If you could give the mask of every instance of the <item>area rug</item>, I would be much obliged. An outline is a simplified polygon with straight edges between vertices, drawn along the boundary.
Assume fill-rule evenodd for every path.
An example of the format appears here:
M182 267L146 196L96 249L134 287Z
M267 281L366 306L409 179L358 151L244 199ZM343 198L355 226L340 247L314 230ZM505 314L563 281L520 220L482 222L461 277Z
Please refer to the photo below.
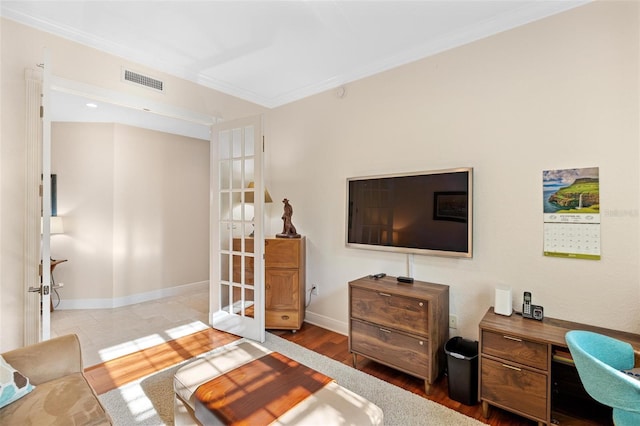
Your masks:
M262 345L273 351L279 352L328 376L332 377L342 386L364 397L380 407L384 413L384 422L386 426L434 425L477 426L483 423L391 384L269 333L267 333L266 341ZM151 375L101 395L100 399L113 419L115 424L123 426L138 425L173 425L173 374L183 363ZM241 340L229 345L238 344ZM223 348L218 348L213 351L218 351Z

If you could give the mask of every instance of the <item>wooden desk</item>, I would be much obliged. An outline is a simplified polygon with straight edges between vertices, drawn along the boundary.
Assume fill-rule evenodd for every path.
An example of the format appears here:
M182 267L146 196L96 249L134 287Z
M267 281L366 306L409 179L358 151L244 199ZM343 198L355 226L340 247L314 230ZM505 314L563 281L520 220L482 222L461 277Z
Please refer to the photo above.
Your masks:
M569 418L571 424L611 424L611 411L586 395L578 377L574 366L564 360L568 351L564 335L571 330L587 330L607 335L630 343L636 352L640 354L640 335L551 318L546 318L542 321L527 319L515 314L509 317L495 314L491 307L479 323L480 333L480 344L479 393L485 418L489 418L489 406L493 405L523 416L543 424L566 424ZM577 406L575 413L572 404Z

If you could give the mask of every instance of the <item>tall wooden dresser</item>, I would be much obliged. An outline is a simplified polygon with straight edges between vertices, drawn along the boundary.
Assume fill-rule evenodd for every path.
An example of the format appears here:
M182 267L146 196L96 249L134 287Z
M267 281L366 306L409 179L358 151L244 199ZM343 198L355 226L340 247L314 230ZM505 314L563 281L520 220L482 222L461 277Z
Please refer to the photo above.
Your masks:
M295 332L300 329L304 320L305 312L305 242L305 238L271 238L265 238L264 262L265 272L265 329L290 329ZM253 284L254 265L252 258L247 258L245 265L245 280L247 284ZM233 275L236 282L240 281L241 268L239 257L234 257L233 268ZM246 239L245 243L247 252L254 252L254 239ZM240 250L240 240L234 239L233 244L234 250Z
M448 338L449 286L416 281L412 284L398 283L395 277L386 277L378 279L364 277L349 283L349 349L353 356L353 363L355 368L358 354L425 380L425 392L429 394L430 386L443 371L446 364L444 347Z
M304 320L305 310L305 237L300 238L265 238L265 323L267 329L290 329L294 331L300 329Z

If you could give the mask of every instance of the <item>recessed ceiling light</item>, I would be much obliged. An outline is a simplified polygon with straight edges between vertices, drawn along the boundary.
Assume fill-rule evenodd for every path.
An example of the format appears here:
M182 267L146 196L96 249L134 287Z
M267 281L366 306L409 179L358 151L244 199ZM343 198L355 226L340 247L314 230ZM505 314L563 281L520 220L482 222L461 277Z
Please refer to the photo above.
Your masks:
M97 104L93 103L87 103L86 106L90 108L97 108L98 106Z

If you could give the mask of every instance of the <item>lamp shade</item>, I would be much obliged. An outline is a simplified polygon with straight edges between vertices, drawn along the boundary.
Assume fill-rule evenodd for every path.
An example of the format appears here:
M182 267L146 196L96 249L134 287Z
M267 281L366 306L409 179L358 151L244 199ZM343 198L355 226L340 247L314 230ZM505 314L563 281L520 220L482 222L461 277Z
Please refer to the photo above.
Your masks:
M254 203L254 192L246 192L245 195L245 202L250 203ZM271 203L273 202L271 197L266 187L265 188L264 196L265 200L265 203ZM251 188L251 189L255 188L255 184L252 180L248 185L247 188Z
M64 233L63 221L61 216L51 216L50 219L50 234L60 234ZM43 219L41 216L41 233L42 235L43 225Z

